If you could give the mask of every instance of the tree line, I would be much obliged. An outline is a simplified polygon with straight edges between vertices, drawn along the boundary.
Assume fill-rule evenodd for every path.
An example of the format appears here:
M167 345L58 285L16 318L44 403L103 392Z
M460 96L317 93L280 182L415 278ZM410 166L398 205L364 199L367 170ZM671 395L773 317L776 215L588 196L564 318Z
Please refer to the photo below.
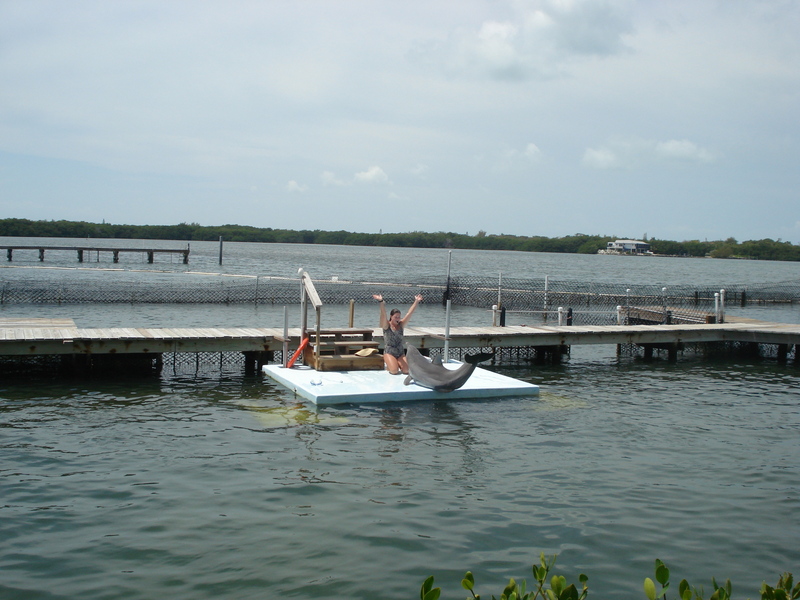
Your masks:
M340 231L272 229L230 224L218 226L203 226L196 223L182 223L175 225L130 225L59 220L39 221L9 218L0 220L0 236L21 237L140 239L195 241L217 241L221 237L224 241L243 242L325 244L363 246L504 250L534 252L572 253L593 254L606 247L607 243L619 238L612 236L577 234L562 237L526 236L491 234L481 231L474 235L449 232L363 233ZM800 261L800 246L778 240L767 239L739 242L733 238L716 241L687 240L682 242L652 238L646 240L655 254L675 256Z

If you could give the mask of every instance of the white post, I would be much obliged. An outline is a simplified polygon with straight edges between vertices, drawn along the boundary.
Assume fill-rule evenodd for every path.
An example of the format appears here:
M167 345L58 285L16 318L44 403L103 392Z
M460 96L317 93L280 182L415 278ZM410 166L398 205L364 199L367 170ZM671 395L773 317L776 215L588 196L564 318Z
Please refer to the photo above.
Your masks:
M284 318L283 341L282 351L283 357L283 368L287 367L289 359L288 352L289 344L288 321L288 307L284 305Z
M443 363L449 362L449 352L450 330L450 316L451 302L448 298L446 305L445 337L444 346L444 350Z
M498 308L502 305L501 302L502 277L502 272L500 272L499 275L498 285L498 289L497 304Z
M449 251L448 252L448 260L447 275L447 279L448 283L449 283L451 275L451 266L452 254L452 250L451 250Z
M451 273L451 267L452 251L451 249L448 253L447 279L446 280L446 298L449 302L450 298Z
M720 321L720 297L719 293L715 293L714 295L715 311L715 318L717 323L721 322Z
M548 300L549 280L549 276L545 274L544 305L544 309L545 313L547 312L548 304Z
M563 325L563 315L564 311L563 307L559 306L558 309L558 325L561 326Z
M623 324L622 311L622 306L617 305L617 325L621 325Z
M298 272L300 276L301 298L300 306L301 312L301 338L307 328L307 296L303 280L304 271L301 267Z
M626 316L628 320L629 324L630 322L630 301L629 299L631 291L629 287L627 290L626 288Z
M492 326L495 327L497 326L497 322L498 304L497 306L496 304L492 306Z
M725 290L721 289L719 293L720 297L720 309L719 322L724 324L725 316Z

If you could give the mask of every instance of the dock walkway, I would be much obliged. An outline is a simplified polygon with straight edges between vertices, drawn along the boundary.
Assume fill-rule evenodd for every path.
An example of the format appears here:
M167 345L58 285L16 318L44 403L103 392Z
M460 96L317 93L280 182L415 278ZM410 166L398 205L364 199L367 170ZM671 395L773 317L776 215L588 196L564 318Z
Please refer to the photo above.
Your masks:
M139 354L177 352L274 352L283 350L283 329L245 327L233 328L79 328L69 319L0 319L0 356L81 355L106 354ZM511 348L608 344L669 345L698 342L735 342L761 344L774 344L789 347L800 344L800 325L739 319L720 324L596 326L450 327L449 348ZM407 327L405 333L406 341L422 349L442 348L446 344L444 327ZM300 328L290 328L289 333L289 347L294 350L299 344ZM376 328L372 337L382 344L383 331Z

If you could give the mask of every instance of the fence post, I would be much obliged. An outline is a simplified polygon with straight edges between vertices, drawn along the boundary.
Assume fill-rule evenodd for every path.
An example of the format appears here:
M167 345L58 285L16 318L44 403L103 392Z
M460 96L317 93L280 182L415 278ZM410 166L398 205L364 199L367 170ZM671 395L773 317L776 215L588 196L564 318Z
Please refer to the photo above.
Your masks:
M449 355L450 333L450 317L451 301L447 299L446 306L445 331L445 336L443 352L444 352L443 362L445 363L449 362Z
M558 325L561 326L563 325L563 317L564 311L563 307L559 306L558 309Z
M502 280L502 272L499 273L498 286L498 291L497 302L498 308L502 306L501 298Z
M630 323L630 302L629 298L631 290L629 287L627 290L626 288L626 315L628 323Z
M662 295L663 311L664 315L663 319L665 324L667 321L667 301L666 296L667 288L663 286L662 291Z
M448 253L448 261L447 274L446 287L445 292L443 298L443 306L450 300L451 274L451 269L452 249Z
M545 275L544 290L544 303L543 308L546 315L548 308L548 302L549 280L549 275Z
M725 303L725 289L721 289L720 292L720 318L718 322L720 323L724 323Z
M622 325L622 306L617 305L617 325Z
M715 317L717 323L721 322L720 321L720 296L718 292L715 292L714 295Z
M289 344L288 321L288 307L284 305L284 324L283 335L282 350L283 368L287 367L289 358L288 353Z

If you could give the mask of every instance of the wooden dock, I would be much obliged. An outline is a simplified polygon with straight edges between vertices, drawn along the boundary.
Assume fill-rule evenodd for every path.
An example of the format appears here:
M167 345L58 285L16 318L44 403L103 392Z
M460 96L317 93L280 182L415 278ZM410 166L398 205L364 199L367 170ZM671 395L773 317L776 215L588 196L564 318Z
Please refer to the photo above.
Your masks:
M156 355L167 353L241 352L250 357L259 365L268 362L274 353L283 349L283 333L282 329L250 327L230 328L78 328L71 319L0 319L0 356L30 357L45 356ZM445 341L444 327L407 327L405 339L421 349L442 348L447 341L449 348L558 348L589 344L632 344L650 348L677 349L681 343L737 342L748 344L770 344L779 346L779 355L785 356L793 346L800 344L800 325L738 319L721 324L588 326L450 327L450 339ZM299 346L300 328L289 329L289 347L292 352ZM382 330L374 329L373 338L382 345Z
M7 254L7 259L9 262L13 260L13 252L16 250L31 250L38 251L38 257L40 262L44 262L45 251L49 250L54 251L73 251L77 252L78 262L83 263L85 256L91 256L92 253L96 253L99 258L99 253L111 253L113 262L118 264L120 253L135 253L146 254L148 263L153 263L155 255L160 253L167 254L178 254L182 256L184 264L188 264L190 249L188 245L182 249L144 248L110 247L70 246L44 246L2 245L0 250L5 249Z

